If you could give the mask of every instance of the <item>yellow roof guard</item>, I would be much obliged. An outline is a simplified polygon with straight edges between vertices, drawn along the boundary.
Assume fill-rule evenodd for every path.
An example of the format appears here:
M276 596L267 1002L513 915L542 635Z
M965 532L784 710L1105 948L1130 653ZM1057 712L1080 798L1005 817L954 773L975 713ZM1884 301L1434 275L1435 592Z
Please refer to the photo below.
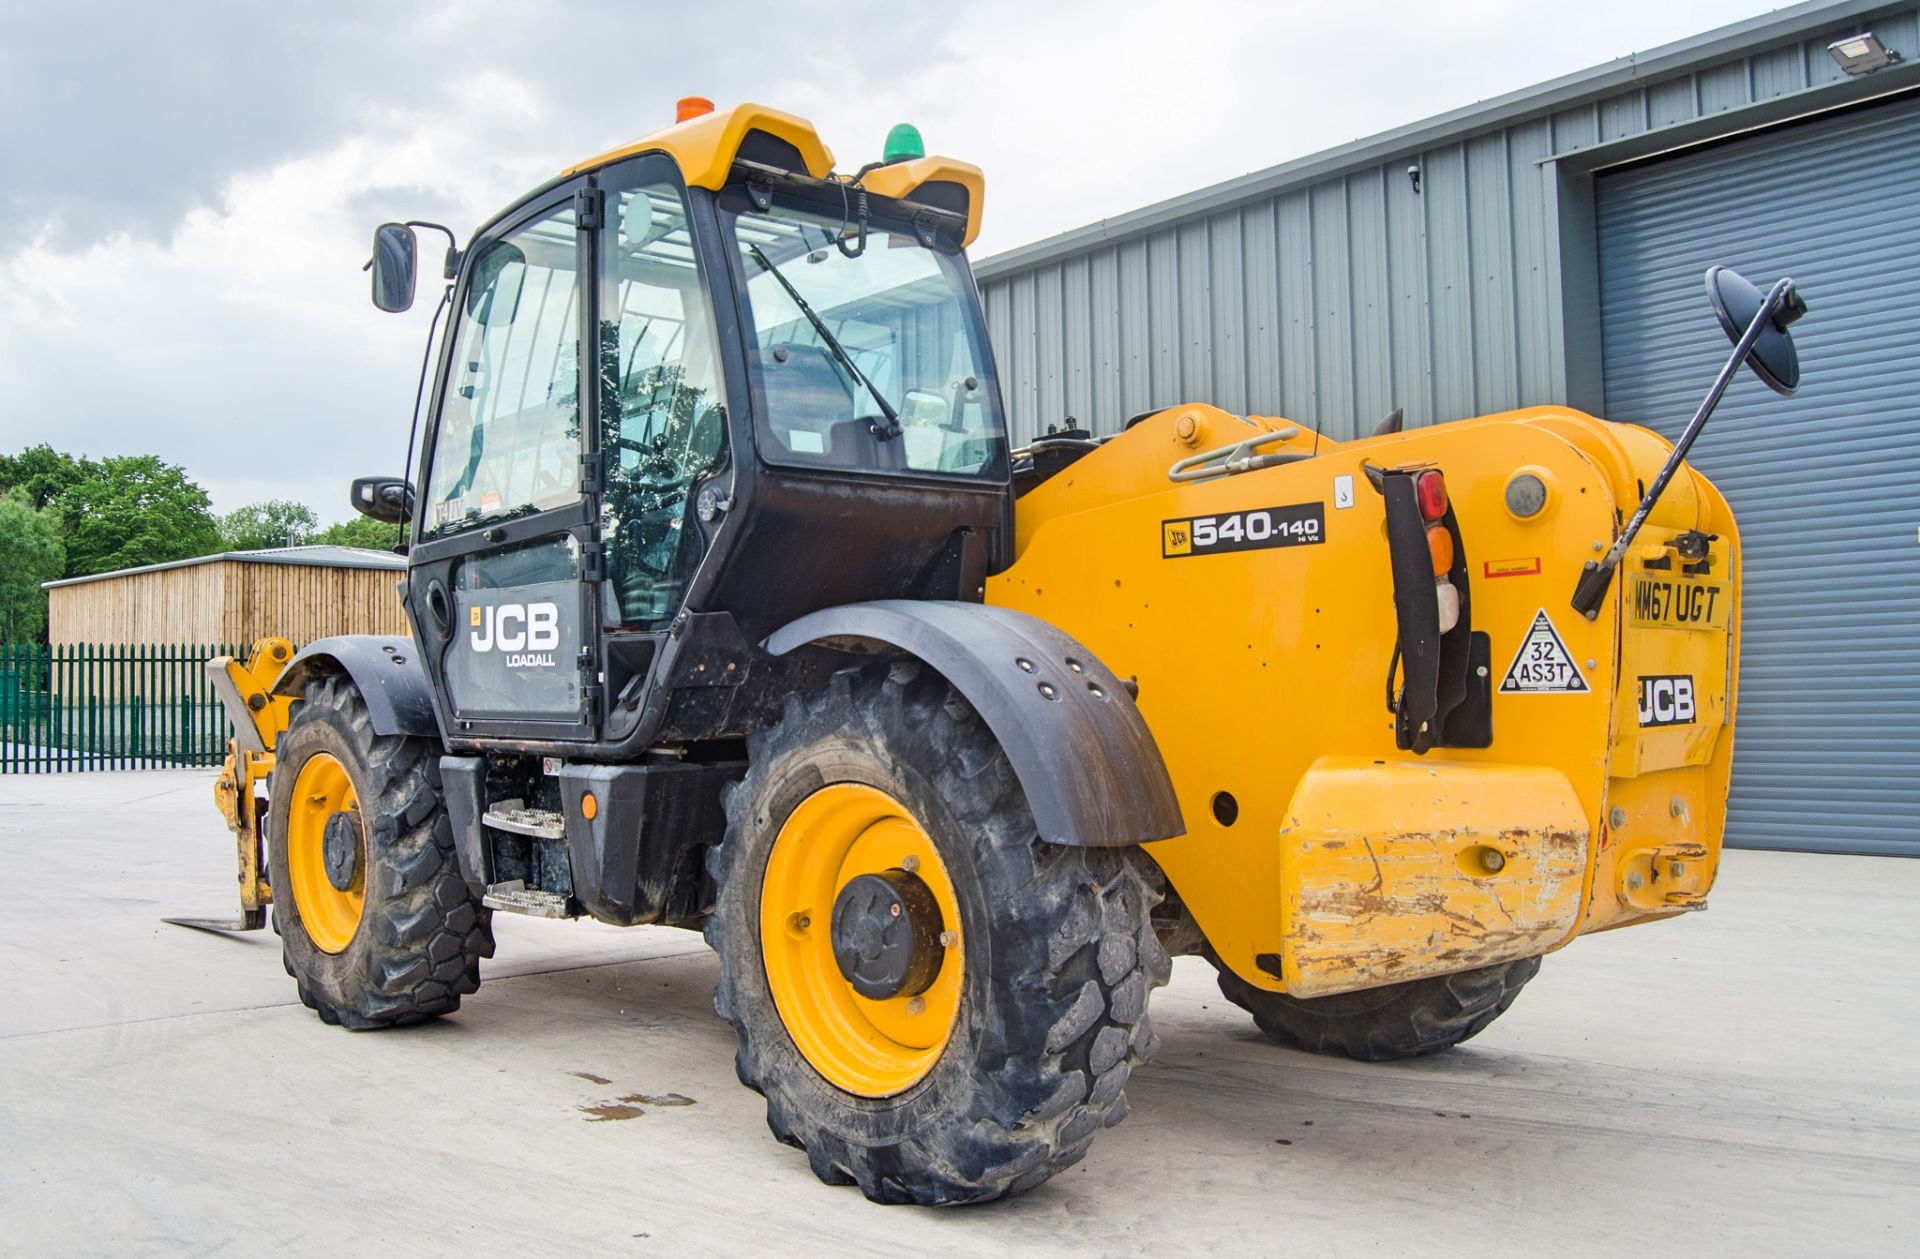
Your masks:
M768 154L756 151L769 139L797 153L804 175L819 181L830 177L834 158L807 120L763 105L744 103L722 110L712 110L705 101L689 97L678 110L680 121L641 139L576 164L561 172L564 178L646 152L662 152L674 159L687 185L717 190L726 183L735 161L743 158L791 168L791 155L768 163ZM984 176L978 167L944 157L926 155L871 169L860 182L872 194L916 203L966 219L962 247L970 246L978 234L984 197Z

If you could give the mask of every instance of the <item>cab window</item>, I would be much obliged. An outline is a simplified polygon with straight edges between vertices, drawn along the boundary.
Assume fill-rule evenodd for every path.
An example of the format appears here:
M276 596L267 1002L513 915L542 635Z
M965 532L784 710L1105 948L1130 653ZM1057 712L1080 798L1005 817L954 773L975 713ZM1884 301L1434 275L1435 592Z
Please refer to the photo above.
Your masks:
M666 623L677 611L706 546L691 512L700 483L723 469L727 455L726 410L720 393L718 345L692 240L683 192L665 178L644 181L634 187L609 191L603 253L601 443L605 486L601 512L608 585L602 607L609 624L652 628Z
M720 196L721 220L739 260L743 322L752 341L749 365L756 403L756 434L762 458L777 464L995 479L1006 476L1006 444L977 297L959 249L946 240L921 236L910 223L876 216L868 233L857 237L838 195L824 203L777 189L762 210L736 185Z
M577 500L580 493L580 398L579 333L581 289L574 213L571 204L482 247L472 262L429 474L423 521L426 536L440 536L494 520L552 509Z

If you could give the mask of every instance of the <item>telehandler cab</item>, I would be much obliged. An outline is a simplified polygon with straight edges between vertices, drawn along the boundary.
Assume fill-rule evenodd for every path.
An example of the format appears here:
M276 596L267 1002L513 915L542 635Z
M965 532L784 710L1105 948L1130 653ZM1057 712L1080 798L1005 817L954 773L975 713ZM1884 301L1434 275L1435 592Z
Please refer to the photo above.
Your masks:
M983 175L896 127L880 160L842 177L809 123L775 109L686 101L676 126L562 172L445 254L445 311L416 475L355 482L356 507L407 527L409 637L262 642L250 662L213 662L237 732L218 798L239 840L244 928L270 904L300 996L325 1022L369 1030L445 1015L478 986L495 912L701 928L721 961L716 1007L737 1029L739 1078L766 1097L770 1125L820 1176L886 1202L962 1203L1029 1189L1082 1157L1096 1133L1125 1116L1127 1074L1154 1051L1147 1001L1177 953L1202 954L1265 1033L1284 1043L1376 1061L1432 1053L1476 1035L1573 936L1702 909L1719 857L1731 749L1742 558L1727 501L1681 457L1742 361L1784 392L1799 375L1786 327L1804 309L1784 279L1767 294L1716 268L1707 285L1737 350L1678 448L1647 430L1549 406L1348 441L1194 402L1139 415L1110 437L1068 427L1011 450L979 299L964 254L982 221ZM384 224L370 266L379 307L412 303L419 224Z

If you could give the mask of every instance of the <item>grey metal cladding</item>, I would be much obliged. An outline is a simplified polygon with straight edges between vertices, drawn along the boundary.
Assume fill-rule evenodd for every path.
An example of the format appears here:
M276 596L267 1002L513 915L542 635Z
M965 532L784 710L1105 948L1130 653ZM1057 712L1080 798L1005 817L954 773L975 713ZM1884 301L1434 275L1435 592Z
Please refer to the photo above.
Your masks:
M1404 407L1409 425L1431 423L1516 407L1568 401L1554 160L1609 161L1615 148L1683 143L1920 80L1920 19L1913 4L1803 4L1180 197L982 261L977 267L1016 444L1071 415L1104 434L1143 410L1191 401L1300 420L1339 438L1360 435L1392 407ZM1869 26L1907 61L1860 82L1846 80L1824 48L1833 38ZM1405 173L1410 164L1422 171L1418 194Z
M1707 264L1726 262L1761 283L1792 273L1812 309L1795 328L1804 381L1793 399L1779 399L1744 374L1734 384L1690 459L1727 494L1741 526L1746 561L1738 734L1727 840L1735 846L1920 855L1920 518L1920 199L1920 100L1909 97L1602 175L1596 185L1606 403L1610 419L1645 423L1672 438L1685 422L1727 351L1701 286Z

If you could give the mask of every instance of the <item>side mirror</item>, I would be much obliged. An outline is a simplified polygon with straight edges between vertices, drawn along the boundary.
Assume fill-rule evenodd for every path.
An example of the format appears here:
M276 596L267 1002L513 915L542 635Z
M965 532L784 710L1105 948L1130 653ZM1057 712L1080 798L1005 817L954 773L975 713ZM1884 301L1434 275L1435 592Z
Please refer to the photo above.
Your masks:
M1797 390L1801 371L1788 327L1806 313L1807 305L1791 286L1776 302L1770 318L1761 325L1746 363L1763 383L1780 395L1790 396ZM1712 307L1727 337L1737 346L1770 296L1730 268L1715 265L1707 270L1705 281Z
M392 314L410 309L414 299L417 264L417 240L411 228L403 224L390 222L380 225L375 231L371 263L373 304L381 310Z
M350 493L351 505L363 515L382 523L403 524L412 518L415 504L412 487L406 479L391 477L362 477L353 481Z
M950 417L951 408L947 400L939 394L921 390L908 390L899 411L902 424L917 426L946 426Z

